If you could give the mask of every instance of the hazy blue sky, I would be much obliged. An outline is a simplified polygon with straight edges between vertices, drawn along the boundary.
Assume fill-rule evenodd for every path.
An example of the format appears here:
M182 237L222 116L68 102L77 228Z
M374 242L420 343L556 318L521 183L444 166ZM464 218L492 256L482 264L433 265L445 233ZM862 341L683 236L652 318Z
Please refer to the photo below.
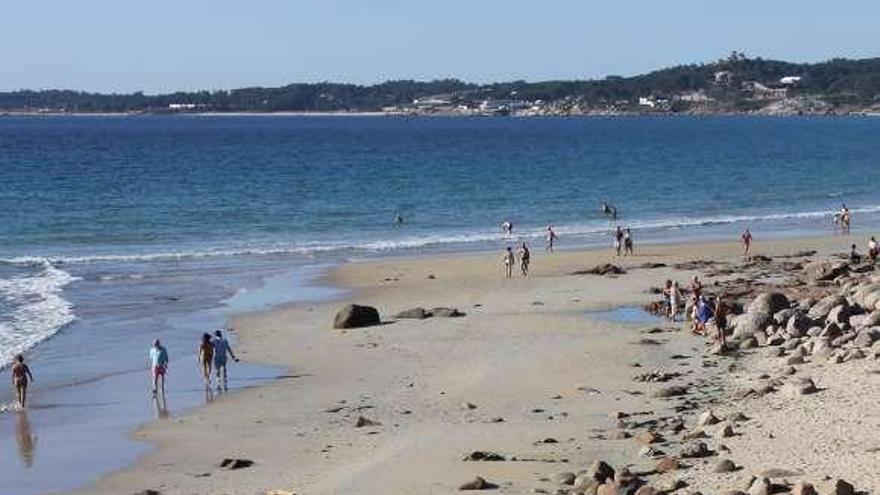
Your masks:
M0 90L62 88L107 91L144 91L151 93L174 90L215 89L254 85L273 86L293 82L322 80L367 83L397 78L427 79L453 77L474 81L591 78L612 74L629 75L674 64L714 60L736 48L752 55L797 61L818 61L833 57L867 57L880 55L880 1L762 0L714 1L683 0L603 1L581 0L506 1L500 0L174 0L130 1L122 0L10 0L2 3L2 30L0 34Z

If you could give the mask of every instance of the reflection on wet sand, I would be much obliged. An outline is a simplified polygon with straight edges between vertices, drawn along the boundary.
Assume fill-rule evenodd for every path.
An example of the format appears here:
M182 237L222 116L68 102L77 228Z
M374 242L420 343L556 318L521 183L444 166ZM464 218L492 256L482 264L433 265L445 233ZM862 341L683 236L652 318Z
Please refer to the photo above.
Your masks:
M18 446L19 454L24 464L28 468L33 467L34 463L37 438L32 432L30 423L26 411L22 410L17 412L15 423L16 435L16 439Z
M164 392L153 396L153 401L155 410L156 418L159 419L165 419L169 417L169 413L166 400Z

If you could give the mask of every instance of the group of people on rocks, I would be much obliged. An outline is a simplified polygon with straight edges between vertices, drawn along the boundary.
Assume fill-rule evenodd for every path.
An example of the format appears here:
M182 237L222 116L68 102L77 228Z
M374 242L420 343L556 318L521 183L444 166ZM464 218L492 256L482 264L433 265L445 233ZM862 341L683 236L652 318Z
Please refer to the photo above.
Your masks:
M702 283L697 275L694 275L687 290L687 299L684 304L684 312L683 317L691 320L693 334L707 336L707 325L713 318L718 330L716 338L724 345L724 332L727 322L727 309L722 293L711 297L704 293ZM672 322L676 322L682 302L685 298L684 294L677 281L667 280L663 291L663 299L666 315Z

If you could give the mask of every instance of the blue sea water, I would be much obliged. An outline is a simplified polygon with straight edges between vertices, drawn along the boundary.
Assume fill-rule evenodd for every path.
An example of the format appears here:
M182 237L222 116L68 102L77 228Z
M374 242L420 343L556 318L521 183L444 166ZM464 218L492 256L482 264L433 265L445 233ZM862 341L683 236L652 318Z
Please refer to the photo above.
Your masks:
M146 346L157 335L168 341L172 355L190 358L199 332L219 326L230 311L265 306L289 298L321 298L328 294L298 285L313 266L370 256L498 249L516 240L541 243L547 223L553 224L563 248L606 245L612 225L599 212L603 200L620 207L619 224L632 228L637 242L699 238L737 238L740 230L749 226L757 239L831 231L831 212L846 202L854 211L854 228L865 232L880 227L880 118L647 117L568 119L475 118L138 116L134 117L0 117L0 367L22 351L41 373L37 383L59 393L36 395L30 421L45 433L60 421L73 421L71 395L88 392L94 401L125 406L132 398L114 394L119 382L140 384ZM23 471L0 471L0 478L19 482L23 494L79 484L97 475L86 468L53 483L44 482L55 461L46 455ZM194 404L190 382L178 388L178 404ZM514 237L503 236L498 225L506 219L514 223ZM270 376L265 370L253 369L248 376ZM0 405L12 398L0 388ZM83 383L98 384L87 390L71 386ZM151 405L138 403L141 418ZM116 458L130 459L138 449ZM117 424L110 433L123 436Z

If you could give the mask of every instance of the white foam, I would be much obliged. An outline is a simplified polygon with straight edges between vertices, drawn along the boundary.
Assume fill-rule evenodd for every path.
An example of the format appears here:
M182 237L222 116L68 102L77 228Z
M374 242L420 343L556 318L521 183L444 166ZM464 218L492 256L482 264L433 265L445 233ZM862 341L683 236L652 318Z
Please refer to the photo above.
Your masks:
M422 234L400 237L365 241L345 240L238 247L227 249L188 250L173 252L164 252L45 257L27 256L0 259L0 263L23 265L72 264L104 262L161 262L241 256L291 255L311 258L320 253L352 251L359 252L386 252L398 250L409 250L435 246L471 244L493 242L511 242L521 239L542 239L545 235L545 226L517 230L512 236L507 236L498 229L492 228L465 230L454 233L443 231L433 234ZM575 237L599 237L608 235L612 224L619 224L635 230L680 230L689 228L740 223L756 223L770 221L801 220L826 218L831 220L833 212L829 210L811 210L749 215L728 215L670 218L622 219L613 223L603 219L583 223L565 224L554 224L554 229L559 236ZM850 210L855 214L880 213L880 204Z
M0 296L5 299L10 309L3 316L4 321L0 323L0 366L8 365L16 354L22 353L56 333L75 319L72 303L62 297L63 288L76 279L67 272L45 263L35 275L13 277L6 279L0 279Z

